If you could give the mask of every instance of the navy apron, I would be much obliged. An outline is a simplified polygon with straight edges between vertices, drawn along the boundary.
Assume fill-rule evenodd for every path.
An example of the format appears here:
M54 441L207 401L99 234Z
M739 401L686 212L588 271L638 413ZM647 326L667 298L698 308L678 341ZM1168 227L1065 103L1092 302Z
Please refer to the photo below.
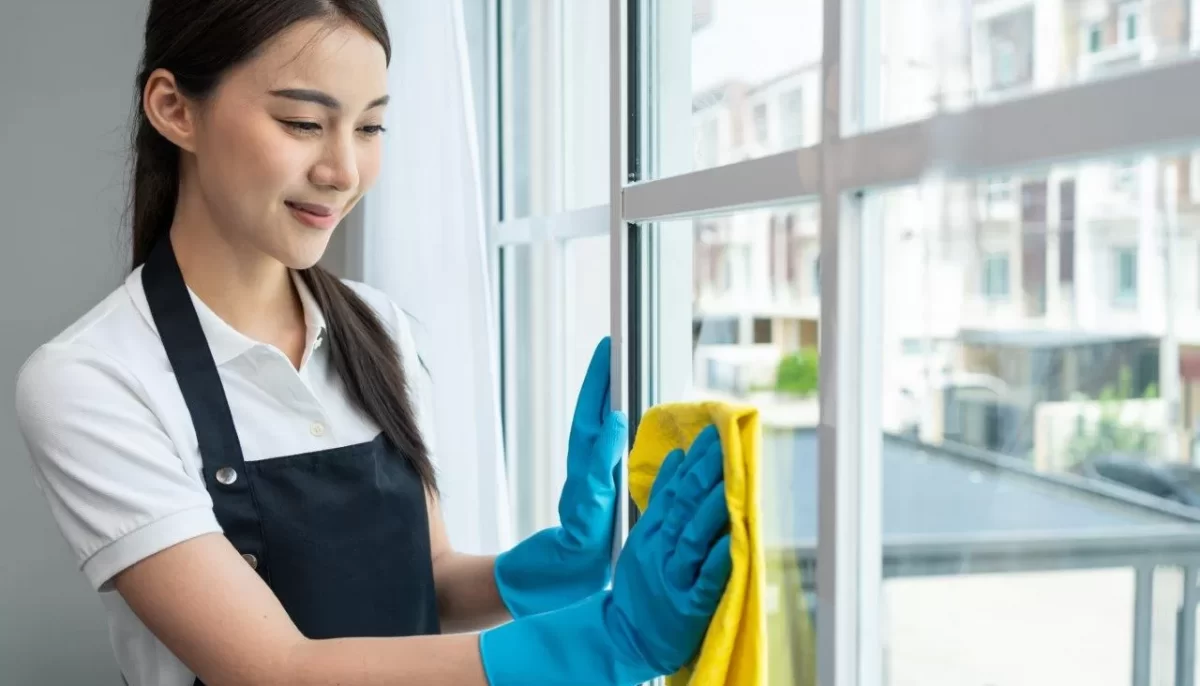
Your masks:
M203 477L224 534L273 591L301 632L310 639L425 635L440 633L432 568L425 490L417 473L382 434L363 444L249 462L245 462L222 383L169 239L158 242L143 267L142 279L150 310L193 421L203 462Z

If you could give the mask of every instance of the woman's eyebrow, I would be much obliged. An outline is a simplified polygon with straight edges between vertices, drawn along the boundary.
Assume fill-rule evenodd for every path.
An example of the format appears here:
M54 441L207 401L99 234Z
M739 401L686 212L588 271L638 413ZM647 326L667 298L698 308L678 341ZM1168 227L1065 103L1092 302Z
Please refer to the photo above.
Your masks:
M298 101L314 103L339 112L342 108L341 103L334 97L319 90L307 89L279 89L270 91L270 95ZM366 109L372 109L387 104L390 98L387 94L370 102Z

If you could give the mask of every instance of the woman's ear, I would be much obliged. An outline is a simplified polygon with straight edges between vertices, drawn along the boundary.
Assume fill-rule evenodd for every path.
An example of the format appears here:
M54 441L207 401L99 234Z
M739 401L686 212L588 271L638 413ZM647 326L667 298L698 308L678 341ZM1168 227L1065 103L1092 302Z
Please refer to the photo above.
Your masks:
M193 151L194 146L196 115L193 102L181 92L172 73L163 69L157 69L149 77L143 93L142 106L149 122L160 134L183 150Z

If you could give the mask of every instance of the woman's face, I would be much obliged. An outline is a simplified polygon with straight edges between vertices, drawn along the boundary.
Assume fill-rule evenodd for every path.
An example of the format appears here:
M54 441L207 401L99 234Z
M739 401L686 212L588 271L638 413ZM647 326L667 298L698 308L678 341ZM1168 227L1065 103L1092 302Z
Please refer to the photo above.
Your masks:
M191 178L217 231L234 244L249 246L295 269L309 268L321 257L336 226L376 180L380 168L382 126L387 85L386 55L381 45L358 26L311 22L300 23L275 38L253 59L232 70L197 110L191 144Z

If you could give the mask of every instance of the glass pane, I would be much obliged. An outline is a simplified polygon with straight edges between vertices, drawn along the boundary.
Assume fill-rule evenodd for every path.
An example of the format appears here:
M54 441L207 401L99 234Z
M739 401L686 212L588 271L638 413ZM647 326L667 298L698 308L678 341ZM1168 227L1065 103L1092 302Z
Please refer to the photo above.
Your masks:
M770 671L772 684L815 684L815 566L819 332L820 326L818 213L816 204L804 204L656 225L650 237L659 250L651 278L658 301L651 303L654 348L651 353L658 378L649 403L714 400L753 405L758 411L763 440L759 465L760 507L756 515L765 539Z
M609 238L605 236L567 241L508 246L502 249L504 276L503 301L505 438L516 532L522 537L558 523L557 501L566 477L567 439L578 394L595 346L610 331Z
M1180 614L1181 583L1162 570L1194 564L1200 551L1200 443L1200 180L1194 155L1138 155L1015 171L1001 178L947 179L931 176L917 185L869 196L884 251L882 363L884 592L881 622L888 684L1113 684L1172 683L1176 660L1195 656L1196 644L1176 646L1177 621L1195 624L1195 606Z
M502 0L501 5L501 135L503 220L549 214L608 203L608 109L608 4L597 2Z
M649 118L653 152L641 171L642 178L657 178L744 160L817 143L820 139L822 28L822 0L693 0L689 2L649 3L649 39L641 57L649 72L651 102L643 103L642 112Z
M878 50L866 57L878 63L877 84L866 84L880 95L880 124L889 124L927 117L939 110L953 110L1125 73L1189 55L1195 46L1195 11L1190 0L864 0L866 11L879 13Z

